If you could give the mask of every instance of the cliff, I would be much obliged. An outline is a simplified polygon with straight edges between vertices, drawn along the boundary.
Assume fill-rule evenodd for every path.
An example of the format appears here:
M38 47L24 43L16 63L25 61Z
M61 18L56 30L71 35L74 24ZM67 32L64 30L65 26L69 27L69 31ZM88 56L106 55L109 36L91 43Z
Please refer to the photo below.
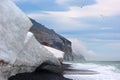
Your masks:
M35 37L41 44L55 48L64 52L65 52L64 59L65 60L69 61L73 59L72 53L71 42L62 36L56 33L54 30L46 28L44 25L42 25L34 20L32 19L30 19L33 25L30 29L30 30L35 36Z

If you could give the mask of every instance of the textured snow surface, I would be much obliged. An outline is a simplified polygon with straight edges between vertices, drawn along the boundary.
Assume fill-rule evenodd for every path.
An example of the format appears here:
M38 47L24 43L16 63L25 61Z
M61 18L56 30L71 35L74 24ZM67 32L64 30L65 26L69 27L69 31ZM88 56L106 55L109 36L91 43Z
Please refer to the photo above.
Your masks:
M24 42L24 44L28 44L27 43L31 38L33 35L33 33L32 32L28 32Z
M64 56L64 52L51 47L45 46L44 46L48 51L52 52L52 54L57 58L61 58L62 60Z
M18 65L34 66L38 66L42 63L45 62L49 62L56 65L60 65L60 64L57 58L53 57L55 56L45 48L44 47L44 46L39 43L35 38L33 35L31 38L24 47L23 50L21 50L20 54L18 54L15 64Z
M61 65L60 64L57 58L49 51L36 40L32 33L28 32L29 28L33 25L32 24L29 19L14 3L10 0L0 0L0 61L3 61L8 63L10 64L4 64L0 62L0 80L7 80L8 77L17 73L26 72L30 72L32 71L42 63L44 62L48 62L52 64L59 65Z
M14 63L16 55L22 48L24 44L25 37L29 29L32 25L32 24L26 15L17 7L14 4L11 0L0 0L0 59L4 59L4 61L9 61L10 63Z

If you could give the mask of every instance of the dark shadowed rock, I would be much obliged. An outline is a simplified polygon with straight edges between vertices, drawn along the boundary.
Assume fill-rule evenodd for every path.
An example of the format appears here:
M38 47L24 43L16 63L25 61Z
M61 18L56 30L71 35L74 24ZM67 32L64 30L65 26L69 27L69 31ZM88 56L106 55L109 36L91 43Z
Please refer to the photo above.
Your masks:
M16 75L9 78L8 80L72 80L70 79L65 78L61 75L63 74L57 74L46 70L42 70L38 73L21 73Z
M54 68L53 67L50 68L52 68L55 70L51 71L51 69L49 71L50 65L51 64L47 63L44 63L38 67L34 72L30 73L21 73L14 75L16 76L12 76L7 80L70 80L72 79L68 79L64 77L63 76L61 72L57 73L53 71L56 71L60 69L55 69L59 67L55 66L54 64L54 67ZM64 68L67 68L67 66L64 66ZM48 67L46 68L44 67L49 66L49 69ZM63 68L62 66L61 69ZM53 66L53 65L51 65L52 66Z
M54 66L48 63L44 63L40 65L34 72L30 73L21 73L16 75L9 78L8 80L71 80L73 79L69 79L62 76L67 74L68 75L91 75L100 74L98 72L90 70L78 69L71 68L71 65L73 64L62 64L61 67L58 68L57 65L55 69L55 66L53 67ZM50 70L52 69L49 70L50 67L54 69L54 71L61 70L61 72L57 73ZM49 66L49 68L47 67L46 69L46 66Z
M36 68L34 72L40 72L42 68L42 70L47 70L48 70L48 71L60 74L63 74L65 70L66 70L71 66L68 64L63 64L62 62L61 66L57 66L49 63L48 62L44 62L44 63L40 65L40 66Z
M68 60L72 60L72 55L71 42L62 36L57 34L54 30L50 29L47 28L39 23L32 19L31 18L31 23L32 21L33 25L30 30L35 36L36 38L41 44L55 48L64 52L65 52L65 54L64 59L70 61Z

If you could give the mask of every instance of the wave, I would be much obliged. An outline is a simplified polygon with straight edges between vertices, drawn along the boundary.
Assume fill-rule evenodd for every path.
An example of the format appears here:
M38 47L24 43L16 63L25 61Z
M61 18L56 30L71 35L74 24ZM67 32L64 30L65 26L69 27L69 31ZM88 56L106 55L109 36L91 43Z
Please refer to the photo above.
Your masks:
M92 63L82 63L84 64L80 63L72 63L70 68L81 70L90 70L98 72L100 74L89 75L91 74L85 74L83 75L79 74L73 75L75 74L71 75L73 74L68 75L70 74L65 74L64 76L71 79L76 80L120 80L120 71L117 67L109 65L103 65Z

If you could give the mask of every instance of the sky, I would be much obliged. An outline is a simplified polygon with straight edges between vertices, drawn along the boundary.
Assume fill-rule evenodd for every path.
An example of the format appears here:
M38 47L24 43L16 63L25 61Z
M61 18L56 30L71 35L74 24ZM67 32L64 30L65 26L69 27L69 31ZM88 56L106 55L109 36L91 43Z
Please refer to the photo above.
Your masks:
M51 29L53 29L58 33L69 39L71 39L77 44L81 45L80 48L81 49L85 48L84 49L85 53L82 53L88 61L89 60L94 60L107 61L120 60L120 8L119 10L120 4L120 0L13 0L28 16L34 19L47 27Z

